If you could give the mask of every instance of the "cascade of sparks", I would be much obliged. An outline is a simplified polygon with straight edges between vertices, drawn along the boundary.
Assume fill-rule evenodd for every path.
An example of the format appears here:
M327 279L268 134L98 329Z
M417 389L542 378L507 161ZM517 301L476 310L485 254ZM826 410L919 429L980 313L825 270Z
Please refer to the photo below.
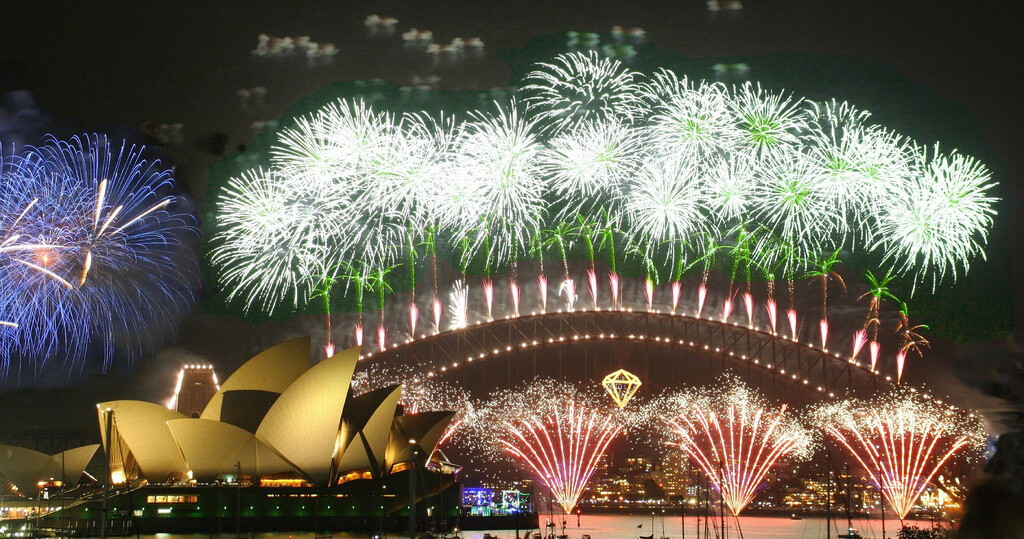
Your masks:
M615 423L612 416L604 414L571 401L567 408L553 407L546 416L533 418L516 423L505 421L504 425L508 436L501 441L507 452L528 466L549 489L554 498L566 514L570 514L576 506L608 445L617 437L622 427Z
M812 418L857 461L901 520L910 512L928 485L950 459L959 453L979 449L984 443L985 436L980 417L957 410L909 390L899 388L871 401L848 400L822 406L812 413Z
M733 515L739 515L763 487L765 476L780 459L807 453L811 444L810 437L787 412L786 404L774 410L743 384L734 379L712 390L706 390L696 395L683 395L675 398L674 416L662 419L671 426L677 438L674 443L687 453L715 486Z
M679 280L671 282L672 306L672 312L675 313L676 312L681 294L682 284Z

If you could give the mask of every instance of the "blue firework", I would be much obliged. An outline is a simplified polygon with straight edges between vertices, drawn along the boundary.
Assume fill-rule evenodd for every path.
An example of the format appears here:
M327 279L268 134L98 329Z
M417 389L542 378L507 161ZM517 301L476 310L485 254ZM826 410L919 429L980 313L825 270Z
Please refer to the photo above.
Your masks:
M92 360L102 361L102 369L109 369L117 359L129 362L155 347L174 332L182 318L191 311L199 285L198 262L191 245L198 236L195 220L185 200L175 195L175 183L169 171L142 156L143 148L94 135L61 140L49 137L42 146L24 148L4 164L0 189L0 233L12 238L11 245L25 246L0 255L0 319L10 322L0 334L3 355L0 378L28 381L55 369L69 376L79 372Z

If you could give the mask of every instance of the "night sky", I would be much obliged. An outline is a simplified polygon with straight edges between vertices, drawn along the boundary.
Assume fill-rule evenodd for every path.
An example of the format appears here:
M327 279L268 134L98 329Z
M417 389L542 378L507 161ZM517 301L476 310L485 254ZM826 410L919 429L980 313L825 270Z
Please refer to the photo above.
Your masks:
M571 30L608 31L612 25L643 27L651 44L692 57L736 57L738 61L774 53L830 55L894 67L905 78L929 86L940 98L966 110L975 120L998 161L987 163L1007 194L1019 199L1024 182L1019 126L1024 124L1019 100L1020 8L1009 3L864 2L746 1L741 12L710 14L703 1L571 3L532 1L507 2L253 2L125 3L103 2L3 2L0 36L0 91L29 90L46 121L21 131L25 138L48 131L65 134L108 130L122 134L163 124L183 123L183 140L166 148L178 178L201 204L211 163L220 157L216 133L226 135L226 152L248 143L255 132L252 123L275 119L296 100L339 80L380 78L406 85L423 70L401 50L401 38L368 38L362 21L371 13L398 18L398 33L411 27L433 30L437 42L478 35L486 44L485 55L470 71L444 74L437 87L448 89L483 89L508 86L509 72L495 51L519 48L536 36ZM303 320L258 326L229 317L196 314L183 325L180 344L139 365L130 397L161 400L180 362L212 361L226 374L255 351L305 329ZM307 68L304 59L257 59L250 55L260 32L275 36L309 35L314 41L334 43L341 51L330 64ZM1019 363L1019 343L980 343L939 349L967 362ZM1011 231L1014 268L1020 267L1024 243L1018 213L998 216ZM265 100L242 107L236 90L261 86L268 90ZM950 358L936 358L942 376L951 379L963 374ZM1014 302L1014 329L1020 343L1024 305ZM1014 269L1014 296L1024 297L1022 272ZM32 143L10 132L2 142ZM970 385L984 386L985 380L969 380Z

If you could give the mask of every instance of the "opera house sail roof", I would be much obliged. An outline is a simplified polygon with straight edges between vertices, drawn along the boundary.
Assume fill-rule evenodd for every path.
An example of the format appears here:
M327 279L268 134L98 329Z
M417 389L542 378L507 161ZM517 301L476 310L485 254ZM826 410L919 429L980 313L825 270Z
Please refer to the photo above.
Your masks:
M212 482L224 476L246 475L255 481L272 478L295 479L326 486L357 478L381 478L390 474L397 463L428 459L454 414L446 411L400 416L401 386L390 386L354 396L350 386L359 358L359 348L350 348L309 367L310 343L308 336L285 342L264 351L241 366L221 386L199 418L190 418L157 404L139 401L115 401L97 404L101 434L108 413L112 415L112 479L116 482ZM418 456L412 453L410 439L415 439Z
M7 445L0 445L0 474L8 479L24 495L35 495L38 483L54 480L58 480L72 487L77 485L86 467L100 447L97 443L71 449L51 455L25 448Z

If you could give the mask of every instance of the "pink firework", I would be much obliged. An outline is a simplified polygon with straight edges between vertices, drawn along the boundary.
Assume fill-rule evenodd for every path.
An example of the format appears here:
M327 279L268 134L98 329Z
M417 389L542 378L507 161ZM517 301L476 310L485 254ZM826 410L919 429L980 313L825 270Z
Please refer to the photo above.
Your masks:
M727 322L729 317L733 310L733 302L732 297L728 297L722 304L722 322Z
M743 295L743 300L746 310L748 318L748 326L751 327L753 326L753 310L754 310L752 293L746 291Z
M897 384L901 383L901 380L904 368L906 357L906 350L901 350L896 354L897 374Z
M698 307L696 312L696 316L700 318L707 294L707 289L706 284L702 283L698 288Z
M441 301L435 296L432 301L431 305L434 327L435 332L439 331L439 325L442 315L443 311L443 307Z
M786 314L788 319L791 332L791 339L795 341L797 338L797 312L793 309L788 309Z
M871 364L870 365L872 373L875 371L880 350L880 344L876 341L871 341L869 344L869 348Z
M483 280L482 285L484 293L487 310L487 317L489 321L492 317L493 293L493 282L488 278Z
M867 342L867 336L866 331L862 329L855 332L854 335L853 344L852 359L856 360L859 353Z
M860 465L901 520L910 513L935 476L940 473L947 462L957 453L982 447L986 438L982 425L973 414L962 414L913 393L898 391L867 402L849 401L824 408L819 420L830 437L838 441Z
M801 449L808 441L807 435L798 428L793 428L785 416L785 404L776 413L742 402L720 409L713 403L703 403L684 410L675 418L666 420L681 440L675 444L687 452L717 489L733 515L739 515L762 488L766 475L779 460Z
M363 328L362 324L356 324L354 329L354 333L357 346L362 346L363 342Z
M618 308L619 288L619 276L614 272L609 271L608 275L609 285L612 298L612 308Z
M509 289L513 304L513 312L514 316L519 316L519 312L520 290L517 283L514 279L510 278L509 281Z
M547 487L565 514L570 514L577 504L607 447L621 431L621 427L613 422L613 417L569 402L568 410L553 409L547 417L521 421L517 424L508 421L504 422L508 436L501 441L508 453L527 465Z
M325 353L325 357L328 358L332 357L335 353L336 352L336 348L334 343L327 343L324 347Z
M674 281L671 283L672 305L672 312L675 313L676 312L681 294L682 287L682 283L679 281Z
M384 325L379 325L377 331L378 346L381 351L386 351L386 341L387 331Z
M653 303L655 288L654 282L649 278L645 280L644 292L647 305L647 310L652 312L652 307Z
M587 269L587 276L588 290L592 298L593 305L595 309L598 307L598 282L596 272L594 269Z
M548 289L546 277L542 274L537 277L538 288L542 304L542 312L546 312L547 298Z
M827 342L828 332L829 326L827 318L823 318L819 323L820 332L821 340L821 348L827 351Z
M765 306L769 320L771 325L771 329L773 334L776 332L777 326L777 305L774 299L767 299Z
M409 306L410 337L415 339L416 333L416 328L418 320L419 310L417 305L413 301Z

